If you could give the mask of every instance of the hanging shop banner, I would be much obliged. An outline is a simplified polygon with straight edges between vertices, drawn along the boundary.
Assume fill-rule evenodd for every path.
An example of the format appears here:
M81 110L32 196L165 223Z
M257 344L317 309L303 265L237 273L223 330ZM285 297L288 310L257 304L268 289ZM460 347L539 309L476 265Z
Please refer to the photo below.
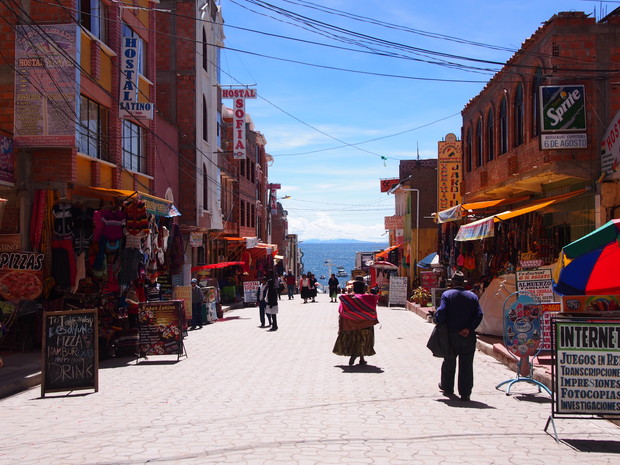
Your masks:
M400 181L397 177L396 179L381 179L380 182L380 193L384 193L388 192L397 185L398 185Z
M613 118L605 134L602 139L601 146L601 170L604 175L612 179L616 179L620 178L620 111L618 111Z
M503 321L504 323L504 344L506 349L518 357L527 357L536 355L540 349L540 345L542 332L541 327L541 306L536 296L524 293L519 293L517 299L509 306L504 309Z
M620 295L581 295L577 296L562 296L562 312L573 313L586 313L597 312L620 311Z
M6 300L13 301L37 299L41 295L43 288L43 272L44 254L29 252L13 252L11 253L0 253L0 296Z
M236 159L246 159L246 139L245 135L246 131L245 114L245 99L250 98L256 98L257 94L256 89L242 88L231 88L227 89L222 89L222 99L233 99L233 157Z
M138 324L139 328L139 353L142 358L151 355L183 355L182 322L184 318L182 311L181 301L176 300L166 301L139 302Z
M203 247L204 245L204 233L200 232L191 232L190 235L190 247L195 248Z
M420 279L422 287L429 291L433 288L438 287L438 275L433 271L420 271Z
M541 113L540 117L541 123L541 132L586 132L585 91L584 85L565 85L563 86L540 86Z
M5 183L11 185L15 183L15 176L14 167L15 163L13 145L13 139L5 136L0 136L0 183Z
M43 312L41 397L45 397L45 393L89 389L98 390L98 315L95 309L54 312Z
M153 104L149 102L139 101L138 70L138 61L140 58L139 41L139 37L123 37L123 42L120 63L121 70L120 75L119 118L130 118L152 120L154 111Z
M398 277L392 276L389 281L389 294L388 305L406 305L407 299L407 277Z
M462 152L462 145L454 133L450 133L445 136L445 141L439 141L438 146L437 177L438 175L438 211L442 211L455 206L461 203L461 196L462 164L461 156Z
M174 286L173 297L177 300L181 300L183 303L183 309L184 315L186 320L191 320L192 316L192 290L191 286L186 286L178 285Z
M602 415L620 418L620 319L597 319L557 317L552 320L554 328L554 347L552 359L553 395L553 415Z
M490 217L485 219L472 222L472 223L461 225L454 240L457 241L464 241L484 239L485 238L494 236L494 217Z
M539 269L537 270L522 270L516 272L516 289L520 292L527 292L534 295L542 302L554 302L552 271L551 269Z
M260 281L245 281L243 283L244 303L257 303L257 292L260 285Z
M76 65L79 61L79 27L75 24L65 24L51 25L15 25L15 66L14 141L17 146L38 147L75 147L76 138L80 80L80 70Z

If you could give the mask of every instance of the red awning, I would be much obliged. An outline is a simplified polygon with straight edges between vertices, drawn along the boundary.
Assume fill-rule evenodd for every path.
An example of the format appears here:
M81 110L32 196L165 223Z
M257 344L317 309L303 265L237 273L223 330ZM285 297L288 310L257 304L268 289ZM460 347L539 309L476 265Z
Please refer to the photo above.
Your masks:
M230 261L228 262L222 262L214 264L205 265L193 267L191 268L191 272L194 272L199 270L214 269L224 268L226 267L239 265L243 265L246 263L242 261Z

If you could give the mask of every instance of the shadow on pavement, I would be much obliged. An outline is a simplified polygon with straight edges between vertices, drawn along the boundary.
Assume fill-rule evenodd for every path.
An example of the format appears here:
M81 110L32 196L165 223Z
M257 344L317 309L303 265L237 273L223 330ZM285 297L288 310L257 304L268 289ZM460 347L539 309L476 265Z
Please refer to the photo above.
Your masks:
M457 396L452 395L448 398L437 399L437 401L445 404L448 406L456 408L463 408L486 409L496 409L496 407L491 406L483 402L473 400L467 401L463 401Z
M518 400L521 401L540 404L552 404L552 399L544 394L517 394L515 395L511 394L510 397L513 397Z
M346 365L336 365L335 367L341 368L344 373L373 373L377 374L384 373L384 370L378 367L371 365L361 365L353 365L352 366Z
M564 443L576 450L582 452L609 453L620 454L620 441L602 440L569 440L561 439L560 442Z

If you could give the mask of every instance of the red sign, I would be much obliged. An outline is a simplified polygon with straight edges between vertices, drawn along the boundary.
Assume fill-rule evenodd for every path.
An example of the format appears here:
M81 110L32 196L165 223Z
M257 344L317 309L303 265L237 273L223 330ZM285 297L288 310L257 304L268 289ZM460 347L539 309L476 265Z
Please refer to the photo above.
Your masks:
M402 216L387 216L389 217L384 217L384 225L385 229L390 230L394 230L403 229L404 227L404 217Z
M395 179L381 179L380 182L380 192L383 193L388 192L395 186L399 184L399 179L397 178Z
M40 296L43 288L42 284L44 255L31 252L15 252L11 253L0 253L0 296L6 300L34 300Z

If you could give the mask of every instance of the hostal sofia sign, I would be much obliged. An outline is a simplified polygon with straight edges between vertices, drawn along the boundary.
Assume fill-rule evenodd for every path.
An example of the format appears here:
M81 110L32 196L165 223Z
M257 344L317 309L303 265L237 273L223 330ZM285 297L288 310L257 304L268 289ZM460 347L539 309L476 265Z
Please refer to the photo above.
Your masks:
M256 89L240 88L222 89L222 99L233 99L233 155L235 159L246 159L246 141L245 132L246 128L245 121L245 99L250 98L256 98L257 94Z

